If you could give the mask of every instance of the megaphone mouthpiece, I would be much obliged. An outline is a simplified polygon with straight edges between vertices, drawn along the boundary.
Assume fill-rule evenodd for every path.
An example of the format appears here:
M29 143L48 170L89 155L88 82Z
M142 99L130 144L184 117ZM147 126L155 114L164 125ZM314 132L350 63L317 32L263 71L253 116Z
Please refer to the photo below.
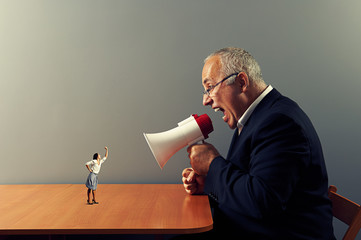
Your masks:
M199 126L204 137L206 139L208 138L208 134L212 132L214 130L213 127L211 120L207 114L204 114L199 116L195 114L191 115L194 117L198 125Z

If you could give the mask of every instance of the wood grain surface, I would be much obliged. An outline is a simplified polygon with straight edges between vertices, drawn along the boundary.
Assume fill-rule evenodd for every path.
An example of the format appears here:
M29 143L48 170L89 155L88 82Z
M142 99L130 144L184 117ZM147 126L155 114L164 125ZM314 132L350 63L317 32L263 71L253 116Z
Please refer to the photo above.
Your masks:
M82 184L50 184L48 185L0 185L0 235L39 234L176 234L205 232L212 229L213 223L208 198L204 195L188 195L181 184L104 184L98 185L97 196L98 205L86 205L86 187Z

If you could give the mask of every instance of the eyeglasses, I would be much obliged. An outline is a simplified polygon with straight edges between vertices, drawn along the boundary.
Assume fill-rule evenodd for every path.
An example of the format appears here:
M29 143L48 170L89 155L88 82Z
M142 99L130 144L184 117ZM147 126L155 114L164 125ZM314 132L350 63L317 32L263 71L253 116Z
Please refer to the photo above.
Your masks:
M207 89L204 91L203 92L203 96L207 94L207 96L210 96L211 91L218 85L220 84L231 77L235 75L237 75L240 73L234 73L226 77L217 83L213 86L211 86Z

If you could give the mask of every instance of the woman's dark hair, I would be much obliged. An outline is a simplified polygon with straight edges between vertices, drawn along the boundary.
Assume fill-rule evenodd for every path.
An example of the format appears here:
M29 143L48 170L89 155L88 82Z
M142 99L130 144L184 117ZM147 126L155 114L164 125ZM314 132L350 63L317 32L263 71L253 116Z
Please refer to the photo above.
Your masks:
M98 157L98 153L95 153L93 156L93 160L96 160Z

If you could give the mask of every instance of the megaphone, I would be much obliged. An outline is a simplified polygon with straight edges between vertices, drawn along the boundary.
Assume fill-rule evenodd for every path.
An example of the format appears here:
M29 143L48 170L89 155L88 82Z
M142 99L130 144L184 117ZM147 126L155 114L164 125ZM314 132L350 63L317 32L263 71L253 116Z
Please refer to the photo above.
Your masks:
M208 138L208 134L213 131L213 126L211 120L207 114L200 115L192 114L190 117L178 123L178 127L172 129L164 132L159 133L155 133L149 134L143 133L146 140L157 162L161 169L162 169L169 159L178 151L187 145L191 145Z

